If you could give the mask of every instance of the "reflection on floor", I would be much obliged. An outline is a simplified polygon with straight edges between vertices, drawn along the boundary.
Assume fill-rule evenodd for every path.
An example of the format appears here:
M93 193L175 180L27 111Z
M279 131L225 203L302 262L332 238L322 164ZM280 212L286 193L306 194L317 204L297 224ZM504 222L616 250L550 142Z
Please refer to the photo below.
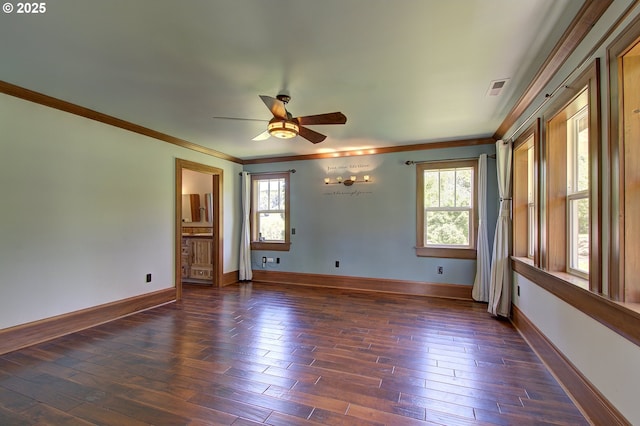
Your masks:
M589 424L510 323L493 319L486 313L486 305L463 301L279 285L245 284L220 289L185 285L183 300L0 357L0 424L151 424L248 425L265 423L275 425L407 425L430 424L456 425L477 424Z

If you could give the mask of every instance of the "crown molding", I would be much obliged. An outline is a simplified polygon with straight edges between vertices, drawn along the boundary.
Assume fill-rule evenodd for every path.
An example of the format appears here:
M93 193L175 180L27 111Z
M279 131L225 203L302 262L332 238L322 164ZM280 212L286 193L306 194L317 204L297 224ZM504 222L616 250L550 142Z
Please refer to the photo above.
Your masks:
M585 37L611 4L614 0L587 0L536 74L531 82L494 134L494 139L502 139L506 133L516 122L533 102Z
M224 153L163 133L136 124L128 121L93 110L59 99L12 84L4 81L0 81L0 92L15 97L38 104L86 118L165 142L235 163L242 164L242 160Z
M489 144L493 144L497 141L491 137L487 138L482 138L466 139L416 144L364 149L332 152L304 155L273 157L268 157L243 160L243 165L295 161L314 160L347 157L356 156L385 154L397 152L417 151L435 149L451 148Z

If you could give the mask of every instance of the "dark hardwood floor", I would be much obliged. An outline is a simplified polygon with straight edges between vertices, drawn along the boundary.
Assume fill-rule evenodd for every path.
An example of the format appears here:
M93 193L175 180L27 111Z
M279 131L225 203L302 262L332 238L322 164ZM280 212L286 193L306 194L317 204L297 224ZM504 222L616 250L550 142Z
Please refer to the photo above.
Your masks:
M298 287L252 284L222 288L185 287L184 300L147 311L0 357L0 425L50 424L55 425L256 425L349 425L588 424L566 394L509 322L491 319L484 305L471 302Z

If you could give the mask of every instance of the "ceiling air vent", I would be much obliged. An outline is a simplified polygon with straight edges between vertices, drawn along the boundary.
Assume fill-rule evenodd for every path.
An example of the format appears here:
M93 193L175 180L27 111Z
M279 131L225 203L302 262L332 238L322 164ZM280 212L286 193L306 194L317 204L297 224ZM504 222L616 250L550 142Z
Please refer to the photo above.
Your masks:
M506 78L508 79L503 79L491 81L488 92L487 91L487 96L499 96L502 90L506 85L510 79Z

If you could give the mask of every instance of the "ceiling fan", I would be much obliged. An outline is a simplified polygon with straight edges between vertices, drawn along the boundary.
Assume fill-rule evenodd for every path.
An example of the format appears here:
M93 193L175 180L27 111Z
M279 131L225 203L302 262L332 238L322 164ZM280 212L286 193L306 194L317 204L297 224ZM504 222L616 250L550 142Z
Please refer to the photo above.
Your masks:
M347 120L346 116L340 112L329 113L299 117L293 117L291 113L286 110L286 105L292 98L286 94L278 94L275 98L264 95L259 96L274 116L268 121L267 130L254 138L252 140L263 140L272 136L283 139L289 139L298 135L315 144L325 140L327 136L302 126L310 125L345 124ZM256 121L267 121L262 120L227 117L213 117L220 119L230 119Z

